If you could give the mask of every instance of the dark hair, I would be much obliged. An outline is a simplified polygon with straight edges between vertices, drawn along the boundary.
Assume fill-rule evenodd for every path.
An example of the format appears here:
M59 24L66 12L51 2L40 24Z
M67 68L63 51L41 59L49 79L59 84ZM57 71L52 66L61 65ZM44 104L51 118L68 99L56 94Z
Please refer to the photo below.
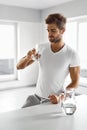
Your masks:
M56 13L52 14L48 15L48 16L45 20L46 24L50 24L55 23L57 25L59 29L63 29L65 27L66 23L66 16L65 18L62 14Z

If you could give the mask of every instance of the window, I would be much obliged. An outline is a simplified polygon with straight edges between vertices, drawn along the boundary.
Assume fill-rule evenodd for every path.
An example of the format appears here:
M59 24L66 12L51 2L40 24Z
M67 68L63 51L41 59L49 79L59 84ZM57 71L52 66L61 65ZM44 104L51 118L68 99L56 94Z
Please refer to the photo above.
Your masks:
M66 28L66 30L64 36L64 40L66 43L67 44L72 47L72 48L76 50L77 48L77 30L76 26L77 28L77 23L75 22L69 22L71 23L67 23Z
M65 43L72 47L74 49L79 53L81 65L81 74L80 83L82 84L86 84L87 86L87 17L83 17L81 18L76 18L69 20L68 21L66 27L66 31L64 35L64 39Z
M16 67L15 69L16 63L16 49L17 51L16 46L16 32L17 28L16 30L16 25L15 23L1 22L0 23L0 81L11 80L16 79Z

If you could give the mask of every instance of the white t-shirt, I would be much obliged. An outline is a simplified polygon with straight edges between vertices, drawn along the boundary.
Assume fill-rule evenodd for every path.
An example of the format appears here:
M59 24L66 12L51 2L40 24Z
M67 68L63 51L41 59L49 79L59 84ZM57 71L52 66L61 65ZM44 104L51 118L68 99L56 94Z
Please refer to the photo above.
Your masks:
M36 94L42 97L47 97L52 94L57 94L58 96L59 92L63 89L63 86L65 79L67 76L69 72L69 67L81 66L80 65L80 61L78 56L76 52L67 45L65 44L63 48L59 51L55 53L53 52L52 52L51 48L50 43L46 44L41 44L38 46L38 50L42 51L41 52L41 57L40 57L38 62L39 64L39 72L36 88Z

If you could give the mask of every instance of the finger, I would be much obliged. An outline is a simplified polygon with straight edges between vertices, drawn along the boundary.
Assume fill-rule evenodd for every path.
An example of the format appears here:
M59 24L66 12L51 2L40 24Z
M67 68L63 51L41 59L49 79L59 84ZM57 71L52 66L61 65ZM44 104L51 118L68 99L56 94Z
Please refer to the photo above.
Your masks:
M55 98L53 95L50 95L49 98L52 103L54 102Z
M51 97L51 101L53 104L57 104L58 102L58 97L56 95L52 95Z
M33 55L32 54L32 51L31 50L26 54L29 56Z
M40 58L42 56L40 54L36 53L35 55L36 59Z
M36 54L36 49L34 47L32 50L32 54Z

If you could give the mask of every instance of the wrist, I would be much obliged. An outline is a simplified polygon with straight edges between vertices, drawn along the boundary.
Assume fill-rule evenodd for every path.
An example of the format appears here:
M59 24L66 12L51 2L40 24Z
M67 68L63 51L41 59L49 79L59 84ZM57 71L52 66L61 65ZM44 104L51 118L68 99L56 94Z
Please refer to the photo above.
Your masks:
M32 57L32 55L27 54L26 57L27 62L28 61L33 60Z
M60 95L59 95L55 98L57 98L57 103L61 102L60 101Z

